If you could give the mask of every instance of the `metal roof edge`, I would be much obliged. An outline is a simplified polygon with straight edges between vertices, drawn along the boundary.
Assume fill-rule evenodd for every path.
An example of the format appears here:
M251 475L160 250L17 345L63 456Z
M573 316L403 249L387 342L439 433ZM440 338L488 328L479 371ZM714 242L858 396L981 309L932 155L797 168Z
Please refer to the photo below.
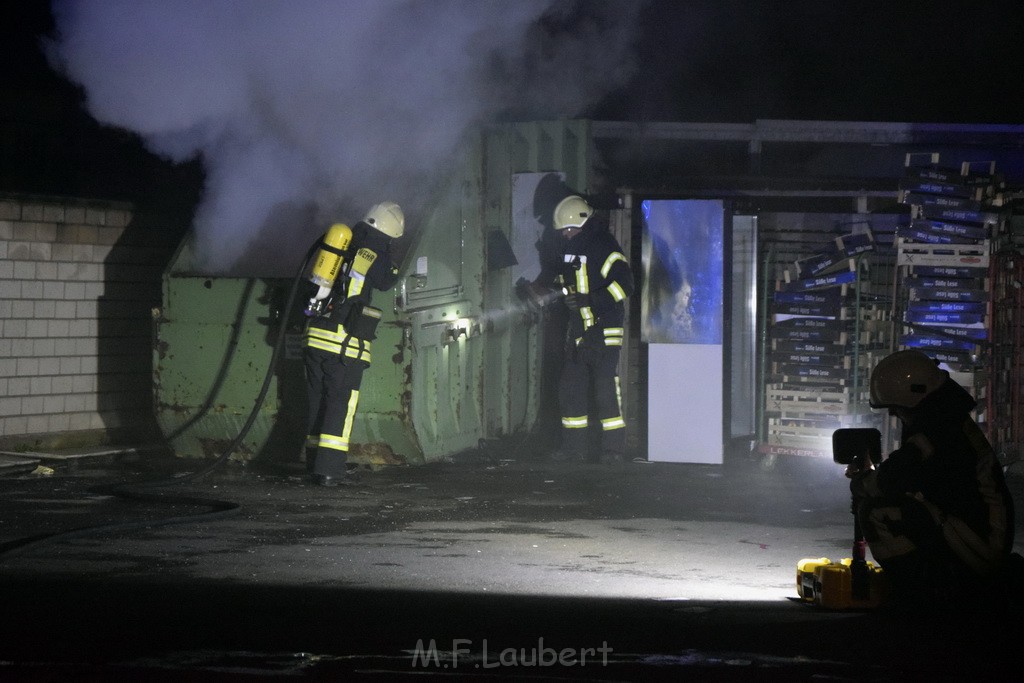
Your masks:
M1008 124L979 124L793 120L759 119L750 124L675 122L635 122L593 121L590 127L594 139L627 139L759 142L866 143L893 143L932 142L939 138L971 140L996 138L1024 145L1024 125Z

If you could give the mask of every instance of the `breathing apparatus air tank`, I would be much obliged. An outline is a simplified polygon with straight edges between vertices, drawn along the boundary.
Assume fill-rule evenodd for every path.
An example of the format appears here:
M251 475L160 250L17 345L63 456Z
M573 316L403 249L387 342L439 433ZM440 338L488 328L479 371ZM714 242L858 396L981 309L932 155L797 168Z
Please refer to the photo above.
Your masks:
M329 228L322 241L322 245L316 256L309 280L319 287L318 291L309 301L304 313L308 317L320 315L328 302L328 298L337 278L343 267L345 253L352 240L352 231L350 227L342 223L335 223Z

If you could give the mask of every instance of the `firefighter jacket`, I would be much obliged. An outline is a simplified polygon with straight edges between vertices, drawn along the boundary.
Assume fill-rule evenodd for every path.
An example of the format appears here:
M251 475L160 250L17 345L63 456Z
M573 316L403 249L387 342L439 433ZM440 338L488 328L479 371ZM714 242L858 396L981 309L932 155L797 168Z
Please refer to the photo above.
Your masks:
M391 238L361 221L353 229L353 238L345 257L345 264L332 289L331 302L323 314L310 321L306 334L306 346L371 363L371 343L382 312L371 306L372 291L376 289L384 291L393 288L398 278L398 270L391 261L390 250Z
M949 545L964 561L979 571L997 562L1011 550L1014 534L1013 502L1005 481L1001 467L987 439L970 415L977 402L954 380L948 378L941 387L924 398L915 410L915 419L902 427L900 448L891 453L876 469L852 480L851 488L855 496L896 498L910 495L926 506L942 529Z
M568 330L569 341L577 346L622 346L624 334L625 300L633 292L633 279L629 264L616 240L607 229L594 226L587 228L565 243L559 281L567 295L566 300L571 303Z

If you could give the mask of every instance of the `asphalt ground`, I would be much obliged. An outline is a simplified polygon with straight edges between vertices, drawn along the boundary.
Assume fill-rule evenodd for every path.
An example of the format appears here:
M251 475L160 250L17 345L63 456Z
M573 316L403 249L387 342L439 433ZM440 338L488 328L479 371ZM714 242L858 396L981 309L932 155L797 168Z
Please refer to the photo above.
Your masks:
M142 488L136 482L170 482L201 464L152 453L44 462L54 470L10 471L0 478L0 602L0 677L11 680L234 680L285 679L524 678L591 680L961 680L983 676L1006 681L1020 644L1016 600L980 595L976 609L918 614L824 610L796 600L795 567L801 557L848 558L853 534L847 485L840 466L818 460L782 459L769 471L742 457L722 466L634 462L610 466L554 463L512 443L491 444L443 463L365 471L356 486L325 488L308 483L301 463L228 463L200 479ZM1024 478L1010 472L1019 520L1024 506Z

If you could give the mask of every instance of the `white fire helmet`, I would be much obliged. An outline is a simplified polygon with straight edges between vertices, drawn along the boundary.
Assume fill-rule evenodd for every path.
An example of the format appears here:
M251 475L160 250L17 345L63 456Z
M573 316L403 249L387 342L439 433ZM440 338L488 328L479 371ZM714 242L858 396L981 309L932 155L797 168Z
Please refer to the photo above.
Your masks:
M560 231L569 228L581 228L594 213L594 209L581 197L577 195L570 195L559 202L554 211L554 229Z
M363 221L376 229L392 238L400 238L404 232L404 215L402 210L396 202L386 201L377 204L370 208Z
M869 402L872 408L902 407L907 408L914 408L927 396L942 386L949 375L937 366L934 360L922 352L914 350L903 350L891 354L882 359L873 369L870 379L870 397Z

